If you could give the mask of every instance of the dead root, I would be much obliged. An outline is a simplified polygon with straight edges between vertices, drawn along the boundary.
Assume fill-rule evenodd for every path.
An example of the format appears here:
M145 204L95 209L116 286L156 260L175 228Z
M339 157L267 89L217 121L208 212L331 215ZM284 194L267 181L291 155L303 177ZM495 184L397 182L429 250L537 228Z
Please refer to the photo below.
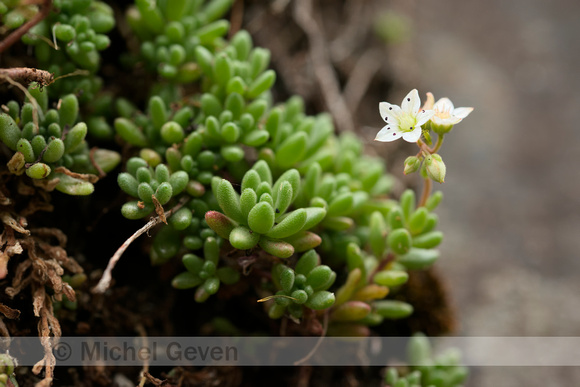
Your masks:
M83 269L73 258L69 257L65 249L67 238L62 231L52 228L40 228L28 229L27 217L20 215L24 212L30 214L42 209L52 209L42 194L36 195L42 191L22 183L15 186L18 194L31 197L24 209L17 211L12 204L16 201L8 195L5 183L1 188L0 202L5 205L0 206L0 223L3 229L0 235L0 279L11 277L11 285L3 290L11 299L26 290L30 291L32 311L38 319L37 328L40 340L44 350L44 356L32 369L36 375L44 369L44 377L36 386L51 386L56 362L51 350L61 337L61 329L58 319L54 316L53 301L62 301L64 296L71 301L76 301L76 295L74 289L62 279L65 271L73 274L82 273ZM5 318L14 319L20 317L21 311L0 303L0 312ZM9 337L10 333L0 318L0 336ZM20 260L11 273L8 272L8 263L11 258Z

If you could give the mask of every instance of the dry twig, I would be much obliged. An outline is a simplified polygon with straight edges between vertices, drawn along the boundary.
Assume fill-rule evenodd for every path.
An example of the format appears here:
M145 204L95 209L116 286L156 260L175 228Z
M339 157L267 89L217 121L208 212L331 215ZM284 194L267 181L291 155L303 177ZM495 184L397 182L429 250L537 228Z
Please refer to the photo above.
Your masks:
M380 57L380 53L376 50L371 50L365 52L357 61L353 70L352 71L344 88L344 96L345 102L354 112L357 108L368 89L370 83L377 72L380 68L381 64Z
M0 53L1 53L16 42L33 27L45 18L47 17L51 10L52 6L52 0L43 0L41 5L40 10L34 17L14 31L3 40L0 43Z
M60 166L62 167L57 167L54 171L57 173L62 173L68 176L88 182L95 184L99 179L99 177L93 174L84 174L73 172L64 167Z
M123 254L130 245L132 243L139 237L150 230L155 226L163 222L161 216L154 217L146 224L132 235L124 242L110 259L106 268L98 284L92 289L92 293L98 294L102 294L109 288L112 278L112 271ZM168 217L180 208L186 203L186 199L184 198L170 210L164 213L164 217Z
M329 314L327 309L323 316L323 330L321 335L312 349L307 355L300 359L294 362L294 366L300 365L305 362L309 360L314 354L320 346L326 335L328 327Z
M296 0L295 7L293 15L296 22L304 31L309 41L309 51L315 74L323 95L327 107L335 118L338 131L341 132L354 129L354 122L351 113L342 96L339 83L330 61L323 33L312 15L312 0Z
M38 83L40 87L46 86L52 83L54 79L53 74L47 71L34 68L19 67L15 68L10 68L0 69L0 82L8 82L7 77L27 87L30 83L34 82Z
M148 373L149 369L149 363L147 359L146 360L145 358L144 363L142 370L140 374L141 375L141 379L139 385L139 387L143 387L149 378L150 374ZM145 349L149 346L146 331L144 327L140 322L136 327L136 329L138 332L142 339L142 345Z

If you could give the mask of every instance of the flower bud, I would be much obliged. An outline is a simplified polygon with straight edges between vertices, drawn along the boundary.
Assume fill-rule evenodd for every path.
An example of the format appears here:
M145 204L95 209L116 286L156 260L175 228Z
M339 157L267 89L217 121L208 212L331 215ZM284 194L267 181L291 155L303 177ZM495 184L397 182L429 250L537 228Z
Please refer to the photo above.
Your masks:
M405 160L404 167L404 174L407 175L415 172L419 169L421 165L421 161L418 157L414 156L410 156Z
M425 158L425 168L427 176L433 180L443 184L445 176L446 171L446 167L440 155L436 154L432 154Z

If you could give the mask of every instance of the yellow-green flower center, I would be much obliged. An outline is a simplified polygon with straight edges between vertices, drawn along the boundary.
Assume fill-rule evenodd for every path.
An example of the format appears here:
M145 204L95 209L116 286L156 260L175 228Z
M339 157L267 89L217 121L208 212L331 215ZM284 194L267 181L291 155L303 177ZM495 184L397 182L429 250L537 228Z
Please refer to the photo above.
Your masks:
M447 119L451 117L451 110L444 107L440 107L439 109L435 109L435 115L440 118L443 119Z
M409 132L413 131L417 123L416 118L413 116L406 114L405 114L401 117L399 117L399 129L403 132Z

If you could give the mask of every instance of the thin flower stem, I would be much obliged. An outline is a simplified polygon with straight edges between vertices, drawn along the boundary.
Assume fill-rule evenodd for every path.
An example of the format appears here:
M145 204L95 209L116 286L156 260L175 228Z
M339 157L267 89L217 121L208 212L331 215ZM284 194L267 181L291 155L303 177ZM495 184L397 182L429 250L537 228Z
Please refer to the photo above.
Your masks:
M424 181L423 191L420 200L418 204L418 207L426 206L425 205L431 193L432 187L432 180L429 178L425 178Z
M428 152L429 154L433 154L437 152L441 147L443 143L443 139L444 135L438 135L437 141L434 147L432 148L431 148L420 139L417 141L417 145L420 149L419 153L417 154L417 158L424 151Z
M440 148L442 146L443 142L444 135L443 134L439 134L438 137L437 141L433 149L430 149L430 153L432 154L437 152Z

